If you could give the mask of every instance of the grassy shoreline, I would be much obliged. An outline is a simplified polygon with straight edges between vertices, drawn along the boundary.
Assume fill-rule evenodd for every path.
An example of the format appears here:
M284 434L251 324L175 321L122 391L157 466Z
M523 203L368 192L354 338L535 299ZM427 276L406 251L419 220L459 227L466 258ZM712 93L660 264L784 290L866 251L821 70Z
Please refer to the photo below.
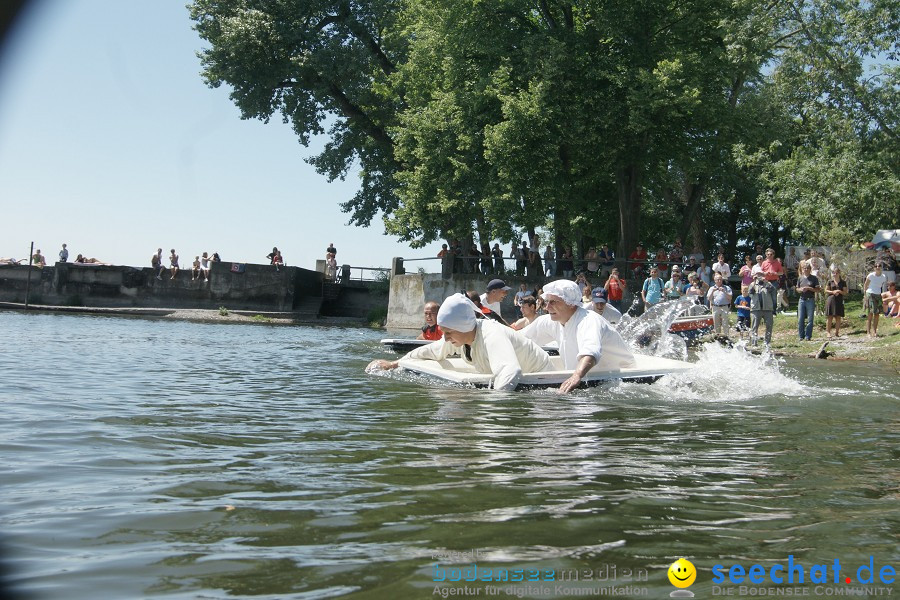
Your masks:
M775 318L771 349L787 356L804 357L817 351L824 342L828 341L827 351L834 354L830 359L870 361L890 365L900 370L900 327L895 326L898 321L881 316L878 329L878 338L873 339L866 336L866 320L859 295L845 299L845 316L842 321L840 338L828 338L825 331L826 317L818 314L815 318L812 341L799 341L798 324L796 312L796 299L792 304L791 311L795 314L778 314ZM732 326L737 316L732 312ZM764 327L760 326L760 334Z

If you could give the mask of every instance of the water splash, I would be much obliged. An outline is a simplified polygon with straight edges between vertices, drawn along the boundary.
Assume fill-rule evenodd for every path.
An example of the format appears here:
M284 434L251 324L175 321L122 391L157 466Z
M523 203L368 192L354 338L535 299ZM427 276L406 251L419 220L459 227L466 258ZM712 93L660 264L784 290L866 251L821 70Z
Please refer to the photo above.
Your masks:
M695 311L706 311L705 307L696 304L694 298L682 298L675 301L665 302L655 305L638 317L632 317L624 315L617 329L622 336L631 346L636 353L645 354L681 360L687 359L687 344L681 336L669 333L669 329L676 318L682 314L702 314Z
M764 351L760 354L753 354L746 349L744 340L730 347L715 343L705 344L699 349L694 369L686 373L663 377L651 387L659 389L663 388L670 392L675 389L678 399L719 402L726 400L745 400L768 396L801 396L810 394L810 389L781 372L781 364L770 352Z

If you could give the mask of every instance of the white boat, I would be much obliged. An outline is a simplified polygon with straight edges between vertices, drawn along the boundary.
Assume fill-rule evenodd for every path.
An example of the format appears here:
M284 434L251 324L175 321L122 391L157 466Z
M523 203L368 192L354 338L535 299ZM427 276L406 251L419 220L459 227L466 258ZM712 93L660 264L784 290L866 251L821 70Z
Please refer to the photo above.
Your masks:
M387 348L392 351L399 352L404 354L419 347L433 342L429 340L425 340L404 338L386 338L379 341ZM543 346L542 348L552 356L558 354L558 348L551 346Z
M582 381L582 386L595 386L608 381L618 380L630 382L651 383L663 376L687 372L693 368L692 363L659 357L635 354L636 363L634 367L619 368L604 364L603 360L586 374ZM479 387L489 387L493 375L477 373L472 366L461 358L452 357L440 361L402 358L399 362L400 367L416 373L432 376L448 382ZM561 356L550 356L554 370L523 374L516 389L557 387L572 375L572 371L564 369Z

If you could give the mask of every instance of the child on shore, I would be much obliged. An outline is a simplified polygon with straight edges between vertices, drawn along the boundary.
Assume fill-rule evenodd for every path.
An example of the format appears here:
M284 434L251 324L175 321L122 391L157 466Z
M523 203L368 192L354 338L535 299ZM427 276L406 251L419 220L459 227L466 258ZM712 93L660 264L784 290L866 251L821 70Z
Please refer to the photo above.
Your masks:
M740 339L744 339L745 333L749 331L750 327L750 308L749 285L741 285L741 295L736 297L734 302L737 312L737 329L739 333Z

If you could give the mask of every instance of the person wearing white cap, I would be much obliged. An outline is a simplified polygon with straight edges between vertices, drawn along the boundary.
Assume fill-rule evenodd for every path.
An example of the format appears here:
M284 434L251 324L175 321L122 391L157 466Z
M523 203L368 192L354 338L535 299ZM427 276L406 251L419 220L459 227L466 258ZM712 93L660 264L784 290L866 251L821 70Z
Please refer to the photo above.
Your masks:
M522 329L519 333L541 345L556 341L566 369L574 371L573 375L560 385L559 391L564 394L578 386L583 376L604 357L604 364L614 368L633 366L635 362L633 353L617 331L610 326L599 314L585 310L581 305L582 294L576 283L566 280L557 280L544 285L542 297L545 301L548 314L537 318L532 324Z
M486 292L480 296L481 303L486 306L502 318L501 305L502 300L507 296L508 292L511 288L501 279L493 279L487 284Z
M441 360L457 352L480 373L493 374L492 388L499 390L514 390L523 373L539 372L549 369L551 364L547 353L539 346L530 340L518 335L513 329L488 319L476 319L476 306L463 294L455 294L445 300L438 311L437 322L444 334L444 339L417 348L402 358L433 360ZM376 368L388 370L399 367L399 361L375 360L368 365L367 371Z

